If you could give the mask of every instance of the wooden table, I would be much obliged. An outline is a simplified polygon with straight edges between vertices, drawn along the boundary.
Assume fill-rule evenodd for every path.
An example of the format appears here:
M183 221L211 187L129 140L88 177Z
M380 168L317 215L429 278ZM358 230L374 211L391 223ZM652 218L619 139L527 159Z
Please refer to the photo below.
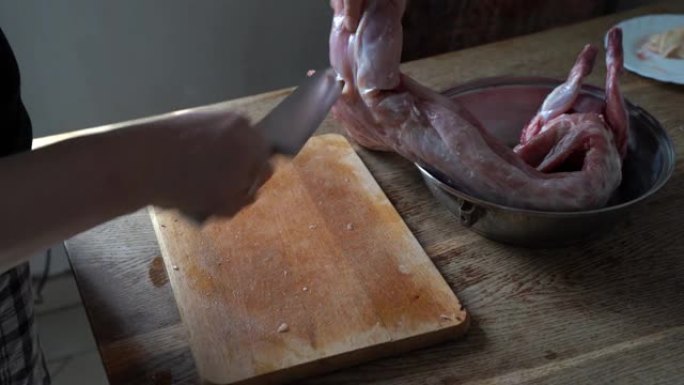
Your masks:
M604 239L576 247L556 250L528 250L499 245L468 232L432 198L412 165L396 156L359 150L360 155L407 223L472 315L472 327L465 339L394 358L378 361L310 380L310 384L456 384L509 384L658 383L681 384L684 368L684 230L680 215L684 213L684 182L681 156L673 178L661 192L632 212L631 217ZM112 221L68 240L67 244L76 277L111 384L183 384L197 381L194 366L147 212L143 211ZM435 57L405 65L406 72L437 90L480 77L511 74L564 77L579 50L587 41L600 45L605 31L620 19L652 12L684 12L684 1L680 0L661 6L641 9L535 35ZM684 88L627 74L621 84L627 97L656 116L668 130L680 154L684 148ZM288 91L281 91L224 103L257 118L271 108ZM589 82L602 85L605 71L599 64ZM341 131L341 126L329 119L324 124L320 132Z

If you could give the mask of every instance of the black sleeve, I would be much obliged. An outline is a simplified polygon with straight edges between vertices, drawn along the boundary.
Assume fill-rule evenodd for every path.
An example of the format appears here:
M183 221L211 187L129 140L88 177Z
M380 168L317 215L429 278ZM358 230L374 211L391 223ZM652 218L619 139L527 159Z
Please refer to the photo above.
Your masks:
M18 67L15 57L4 34L0 28L0 156L3 156L31 149L32 135L31 123L27 112L20 98L20 79Z

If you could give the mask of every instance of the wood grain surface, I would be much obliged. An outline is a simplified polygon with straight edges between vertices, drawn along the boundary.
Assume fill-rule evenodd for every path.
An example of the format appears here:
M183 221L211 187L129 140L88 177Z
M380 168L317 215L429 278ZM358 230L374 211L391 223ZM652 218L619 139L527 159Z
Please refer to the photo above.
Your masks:
M673 139L679 157L673 178L659 193L636 208L620 226L601 239L571 248L552 250L530 250L499 245L469 232L432 198L413 165L399 157L357 149L359 155L472 317L471 327L464 339L310 379L307 384L610 384L680 384L684 368L684 227L680 224L684 209L684 173L681 156L684 152L684 87L660 83L628 73L621 80L625 96L657 117ZM111 384L189 384L197 382L196 371L168 282L150 278L160 254L147 211L141 211L95 228L67 241L72 263ZM677 0L554 30L405 64L404 69L418 80L440 91L479 77L502 75L536 75L563 78L581 47L589 41L600 46L605 31L620 20L646 13L684 12L684 1ZM289 91L285 90L224 103L222 107L237 108L255 118L263 115ZM588 82L601 86L606 71L598 65ZM339 124L328 118L320 132L342 132Z
M190 344L201 379L210 384L266 384L281 383L380 357L434 344L463 335L467 327L467 314L447 284L345 138L339 135L328 134L311 138L293 161L280 157L273 177L260 190L258 200L231 219L213 219L201 228L174 210L152 209L151 214L177 304L190 337ZM163 285L166 278L156 264L153 284Z

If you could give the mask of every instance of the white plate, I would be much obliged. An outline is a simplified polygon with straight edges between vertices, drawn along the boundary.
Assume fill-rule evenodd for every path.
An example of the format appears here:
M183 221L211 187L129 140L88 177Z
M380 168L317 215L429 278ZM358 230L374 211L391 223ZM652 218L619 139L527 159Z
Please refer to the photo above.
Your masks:
M664 14L660 15L649 15L622 21L617 26L622 28L623 36L624 64L625 68L640 75L662 81L680 84L684 84L684 59L676 59L664 58L653 53L641 49L643 45L651 35L664 32L677 27L684 27L684 15L678 14Z

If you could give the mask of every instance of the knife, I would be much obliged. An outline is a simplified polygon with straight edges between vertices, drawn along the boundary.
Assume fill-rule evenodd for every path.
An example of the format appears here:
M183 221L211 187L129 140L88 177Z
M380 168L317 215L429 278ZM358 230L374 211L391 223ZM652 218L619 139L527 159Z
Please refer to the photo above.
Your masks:
M296 155L313 133L320 125L341 94L344 84L343 80L338 80L336 72L332 68L316 72L310 76L255 126L272 145L273 152L292 156Z

